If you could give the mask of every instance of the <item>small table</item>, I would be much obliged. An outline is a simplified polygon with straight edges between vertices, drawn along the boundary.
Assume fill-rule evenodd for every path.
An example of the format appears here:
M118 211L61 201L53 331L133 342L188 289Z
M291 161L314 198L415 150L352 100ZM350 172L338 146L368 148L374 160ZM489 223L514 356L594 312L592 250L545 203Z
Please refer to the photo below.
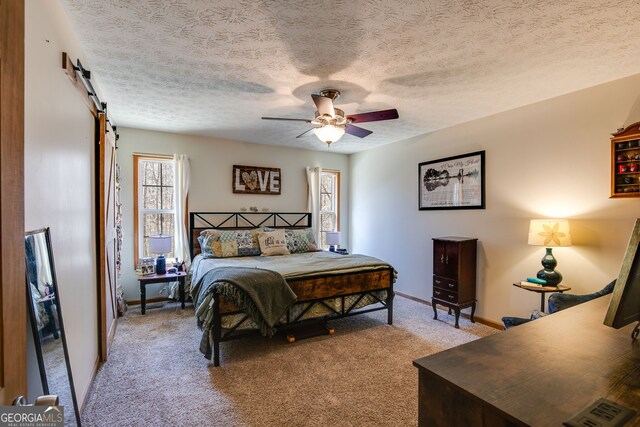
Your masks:
M181 304L181 308L185 309L185 286L186 272L178 272L176 273L169 273L161 275L156 274L144 276L139 276L138 279L140 286L141 308L141 314L145 315L146 297L146 285L156 283L172 282L179 281L179 296Z
M541 306L540 311L544 313L545 311L545 293L550 292L555 292L562 293L566 291L571 290L571 288L566 286L561 285L555 286L537 286L533 283L529 286L522 285L521 283L514 283L513 286L523 289L541 294Z

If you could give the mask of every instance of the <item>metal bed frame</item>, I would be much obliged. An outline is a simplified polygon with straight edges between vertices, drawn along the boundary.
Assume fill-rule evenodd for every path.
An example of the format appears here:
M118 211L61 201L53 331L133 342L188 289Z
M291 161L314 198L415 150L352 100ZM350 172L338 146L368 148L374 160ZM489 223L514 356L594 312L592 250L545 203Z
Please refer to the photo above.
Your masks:
M291 315L291 309L287 311L285 323L278 326L278 330L286 330L313 322L322 322L362 314L383 310L387 310L387 322L390 326L393 322L394 274L393 267L363 272L354 272L335 275L329 274L304 278L289 279L287 281L293 290L305 293L305 285L326 281L345 282L345 288L332 295L313 296L310 290L306 290L307 295L298 300L294 305L306 304L307 306L296 316ZM190 212L190 251L193 258L200 250L194 243L201 231L208 228L233 230L262 227L299 229L311 227L311 213L232 212ZM257 333L256 329L246 330L239 329L244 323L249 321L249 317L244 315L230 328L222 328L221 321L223 315L242 314L240 310L231 303L223 300L218 294L213 297L213 366L220 366L220 343ZM302 319L317 304L329 310L330 314L318 318ZM375 300L374 307L368 306L357 308L358 304L367 296ZM337 310L325 301L340 298L340 306ZM386 298L380 298L375 294L386 290ZM348 304L347 299L356 296L356 300Z

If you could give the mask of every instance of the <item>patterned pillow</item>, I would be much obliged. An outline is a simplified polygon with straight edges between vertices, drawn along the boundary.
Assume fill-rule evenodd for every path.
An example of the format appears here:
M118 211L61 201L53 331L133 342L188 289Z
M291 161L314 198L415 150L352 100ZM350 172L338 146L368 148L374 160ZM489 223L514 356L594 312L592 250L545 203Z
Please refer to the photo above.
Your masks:
M288 250L285 236L285 232L282 228L278 230L270 231L260 233L258 238L261 251L263 256L282 255L287 255L291 253Z
M207 243L209 247L207 254L204 254L216 258L235 257L239 256L238 251L238 245L236 241L229 241L225 242L215 241L211 241Z
M202 252L204 256L215 257L256 256L261 254L258 239L258 234L263 230L258 228L250 230L206 230L202 232L200 237L205 239L201 245Z
M290 253L300 253L318 251L318 246L316 242L312 228L308 228L304 229L285 229L285 237L288 249ZM265 227L265 231L272 231L277 229Z

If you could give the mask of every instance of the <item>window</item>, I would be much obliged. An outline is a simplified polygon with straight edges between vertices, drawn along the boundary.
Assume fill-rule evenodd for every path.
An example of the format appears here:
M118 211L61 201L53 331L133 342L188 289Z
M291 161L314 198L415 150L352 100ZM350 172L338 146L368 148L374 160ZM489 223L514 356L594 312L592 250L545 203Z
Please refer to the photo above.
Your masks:
M326 247L326 232L331 231L339 231L339 195L340 175L340 171L323 170L320 179L320 220L321 242L322 247Z
M167 235L174 236L175 209L174 196L174 169L172 157L155 157L134 155L134 180L136 184L134 194L135 228L135 249L136 257L155 257L159 254L153 254L149 252L149 236L158 235ZM172 252L163 254L168 258L174 258L175 241L172 241ZM136 265L139 259L135 259Z

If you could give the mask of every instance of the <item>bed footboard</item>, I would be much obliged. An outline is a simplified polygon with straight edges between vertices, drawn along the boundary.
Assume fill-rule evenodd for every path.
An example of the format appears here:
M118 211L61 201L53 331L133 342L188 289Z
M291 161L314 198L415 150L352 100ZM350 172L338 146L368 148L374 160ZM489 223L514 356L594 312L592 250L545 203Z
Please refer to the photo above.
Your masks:
M288 311L278 329L282 329L298 325L310 320L304 316L317 307L330 313L313 319L331 320L383 310L387 310L387 323L392 326L393 320L393 307L395 274L393 268L389 268L374 271L349 273L338 275L330 275L289 281L289 285L299 298L296 304ZM239 328L250 319L245 315L233 304L216 294L213 301L212 354L213 366L220 366L220 343L257 333L255 330L244 330ZM242 314L237 322L228 328L222 328L222 317L231 314ZM359 306L364 298L372 299L373 303L363 307ZM341 303L335 308L336 298ZM387 294L383 297L379 297L383 293ZM330 299L334 304L329 305Z

